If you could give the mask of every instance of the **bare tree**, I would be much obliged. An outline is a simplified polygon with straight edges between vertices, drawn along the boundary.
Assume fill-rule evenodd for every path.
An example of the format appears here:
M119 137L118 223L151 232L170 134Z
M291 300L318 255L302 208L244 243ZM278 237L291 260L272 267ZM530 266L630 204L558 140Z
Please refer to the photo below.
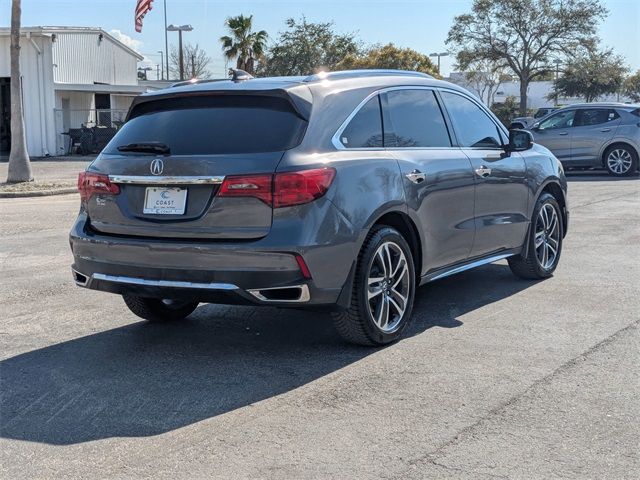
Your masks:
M497 62L489 60L481 60L471 63L468 69L465 73L465 78L469 88L473 90L488 107L491 107L494 102L494 98L497 91L508 76L506 72L505 66Z
M26 144L25 130L22 104L20 63L20 38L21 4L20 0L12 0L10 53L11 75L10 95L11 99L11 148L9 160L7 182L14 183L32 181L31 166Z
M207 78L212 75L208 69L211 59L202 48L197 45L186 44L183 48L184 52L184 62L185 76L192 78ZM169 63L170 67L170 74L175 78L179 78L179 52L177 48L173 47L170 53Z

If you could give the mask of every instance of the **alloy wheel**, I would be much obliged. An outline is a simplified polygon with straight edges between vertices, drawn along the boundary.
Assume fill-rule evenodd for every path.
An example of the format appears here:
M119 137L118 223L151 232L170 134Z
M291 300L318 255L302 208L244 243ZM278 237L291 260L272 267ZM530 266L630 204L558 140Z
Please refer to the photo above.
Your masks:
M389 240L381 244L376 251L369 272L367 282L367 302L375 324L382 332L391 333L398 329L403 319L410 293L411 281L412 281L408 264L405 255L399 245Z
M558 215L553 205L549 203L545 203L542 207L539 212L536 223L534 244L537 259L541 267L546 270L552 268L556 260L558 253L560 241L560 225Z
M607 164L610 170L614 173L618 175L623 175L629 172L633 162L633 160L630 152L625 149L621 148L611 151L607 157Z

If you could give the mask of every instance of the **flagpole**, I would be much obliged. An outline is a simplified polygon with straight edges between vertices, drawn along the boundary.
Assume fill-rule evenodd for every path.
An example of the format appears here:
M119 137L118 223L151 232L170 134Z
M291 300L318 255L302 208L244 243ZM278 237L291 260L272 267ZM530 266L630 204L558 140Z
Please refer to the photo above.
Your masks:
M164 24L165 46L165 60L166 72L167 74L166 79L168 80L170 79L169 66L169 57L168 44L167 21L167 17L166 0L164 0Z

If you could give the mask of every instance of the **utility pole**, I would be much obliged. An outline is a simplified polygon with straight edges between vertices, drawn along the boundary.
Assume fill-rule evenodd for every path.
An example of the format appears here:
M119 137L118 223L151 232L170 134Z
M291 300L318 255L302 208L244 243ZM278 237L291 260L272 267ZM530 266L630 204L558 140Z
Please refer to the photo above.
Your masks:
M193 52L191 55L192 70L192 74L191 78L194 79L196 78L196 74L195 59L195 55Z
M164 73L165 75L164 66L164 52L162 51L158 51L158 52L160 55L160 59L161 61L160 66L160 70L161 74L159 79L165 80ZM167 78L168 80L168 75Z

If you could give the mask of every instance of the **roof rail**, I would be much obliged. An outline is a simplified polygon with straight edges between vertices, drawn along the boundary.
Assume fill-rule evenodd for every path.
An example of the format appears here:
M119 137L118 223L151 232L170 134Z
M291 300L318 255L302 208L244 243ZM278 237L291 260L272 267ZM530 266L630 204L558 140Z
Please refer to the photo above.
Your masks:
M181 81L171 84L168 88L178 87L182 86L195 85L199 84L217 82L224 81L227 79L189 79L191 80Z
M312 82L324 80L356 78L375 76L411 76L425 78L433 78L432 76L425 73L413 71L388 69L357 69L353 70L349 70L329 72L321 72L306 77L303 81L306 82Z

